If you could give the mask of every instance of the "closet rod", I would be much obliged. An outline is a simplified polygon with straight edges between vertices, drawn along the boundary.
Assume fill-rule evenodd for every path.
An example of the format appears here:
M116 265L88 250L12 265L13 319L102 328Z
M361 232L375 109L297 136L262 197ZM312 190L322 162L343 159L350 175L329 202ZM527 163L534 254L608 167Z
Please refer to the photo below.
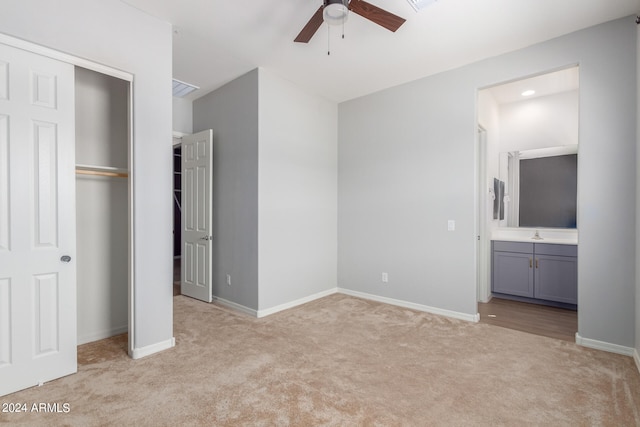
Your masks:
M118 177L127 178L129 175L127 170L118 168L100 166L80 165L76 165L76 174L87 175L101 176L112 177Z

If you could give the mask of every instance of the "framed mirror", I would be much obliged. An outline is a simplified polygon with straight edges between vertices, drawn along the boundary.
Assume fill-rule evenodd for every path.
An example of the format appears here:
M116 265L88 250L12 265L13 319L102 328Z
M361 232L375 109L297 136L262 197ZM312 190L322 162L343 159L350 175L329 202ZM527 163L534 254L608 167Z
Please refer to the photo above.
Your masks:
M504 186L500 194L496 192L499 212L504 212L505 216L499 215L501 220L506 220L506 227L557 228L576 228L577 202L577 173L578 145L556 147L501 153L501 165L506 164L505 181L499 180L500 183L508 182L508 187Z

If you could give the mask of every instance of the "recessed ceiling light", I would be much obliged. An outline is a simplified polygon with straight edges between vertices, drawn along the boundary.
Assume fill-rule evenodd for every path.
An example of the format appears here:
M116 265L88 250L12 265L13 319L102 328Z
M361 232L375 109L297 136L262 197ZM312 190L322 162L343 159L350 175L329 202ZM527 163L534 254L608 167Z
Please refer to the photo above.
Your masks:
M408 0L409 4L417 11L418 11L425 8L431 4L437 1L438 0Z
M523 92L522 93L521 95L526 97L535 94L535 90L527 90Z

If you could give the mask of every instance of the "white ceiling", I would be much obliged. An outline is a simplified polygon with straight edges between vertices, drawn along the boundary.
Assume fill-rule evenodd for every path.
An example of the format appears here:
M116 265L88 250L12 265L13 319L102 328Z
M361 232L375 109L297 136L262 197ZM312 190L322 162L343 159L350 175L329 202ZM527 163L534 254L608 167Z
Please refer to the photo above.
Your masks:
M491 87L486 89L490 92L497 104L503 104L522 101L535 98L579 89L579 67L572 67L553 72L535 76ZM533 95L524 97L522 93L528 90L536 91Z
M131 5L172 24L174 28L174 78L200 86L189 98L195 99L257 67L262 67L310 91L340 102L527 46L603 22L640 12L640 0L440 0L417 13L406 0L367 0L373 4L408 20L397 32L393 33L351 12L345 27L345 39L341 40L341 27L332 27L329 35L324 23L307 45L292 41L321 4L322 0L244 0L121 0ZM327 44L330 39L331 55L327 55Z

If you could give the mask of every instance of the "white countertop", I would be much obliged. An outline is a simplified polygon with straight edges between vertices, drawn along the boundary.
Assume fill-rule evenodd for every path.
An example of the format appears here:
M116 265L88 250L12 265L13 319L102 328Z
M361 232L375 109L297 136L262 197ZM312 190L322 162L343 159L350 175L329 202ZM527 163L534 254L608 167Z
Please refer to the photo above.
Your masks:
M492 237L491 241L492 240L497 241L512 241L519 242L538 243L559 244L576 245L578 244L577 239L558 239L550 238L534 239L530 237L528 238L520 238L516 237L506 238L501 237L499 238Z
M578 233L576 229L532 229L510 228L499 228L492 231L491 236L491 240L509 241L535 243L561 244L574 245L578 245ZM533 239L537 230L541 239Z

